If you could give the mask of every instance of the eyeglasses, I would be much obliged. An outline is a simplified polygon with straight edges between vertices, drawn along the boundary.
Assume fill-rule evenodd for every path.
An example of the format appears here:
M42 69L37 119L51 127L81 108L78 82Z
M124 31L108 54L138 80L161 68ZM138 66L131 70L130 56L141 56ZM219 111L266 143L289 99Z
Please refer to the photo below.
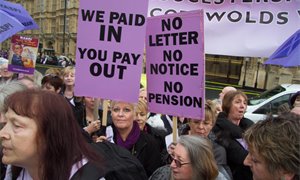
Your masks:
M191 164L191 162L182 162L176 159L175 159L174 155L171 155L172 162L173 161L174 161L177 168L181 168L182 166L187 164Z

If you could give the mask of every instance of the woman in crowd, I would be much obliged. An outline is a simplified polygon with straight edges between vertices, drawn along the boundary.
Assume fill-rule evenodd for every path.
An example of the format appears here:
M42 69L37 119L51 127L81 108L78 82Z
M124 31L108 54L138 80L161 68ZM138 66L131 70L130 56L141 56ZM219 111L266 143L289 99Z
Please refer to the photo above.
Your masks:
M242 180L252 179L252 174L249 168L243 165L243 162L246 157L248 153L246 145L242 138L242 134L254 123L250 120L243 117L247 107L247 96L243 92L239 91L229 91L224 97L222 103L222 109L223 111L218 114L217 120L213 130L217 137L216 141L224 147L225 147L227 154L227 162L231 170L234 179L244 179Z
M171 165L161 167L153 173L149 180L172 180L170 179L177 180L215 180L218 175L218 169L214 157L212 153L212 149L211 144L206 138L189 135L182 135L179 139L177 144L173 152L172 157L173 159Z
M4 105L5 119L4 127L0 132L0 138L3 148L3 155L2 162L6 164L10 164L6 174L6 179L41 179L45 180L52 179L69 179L74 173L88 162L95 164L100 172L102 169L101 158L83 138L80 131L79 127L74 118L71 108L61 95L47 91L39 90L25 90L10 95L6 100Z
M45 75L42 79L41 81L42 89L45 90L54 91L52 92L60 93L61 89L62 91L63 85L63 81L59 76L50 74L49 75Z
M3 83L12 81L17 79L18 75L17 73L14 73L10 71L8 71L8 60L4 60L0 62L0 83Z
M75 67L71 66L67 66L69 67L64 68L62 72L62 74L64 85L64 89L62 91L63 96L74 106L75 106L74 88L75 84Z
M167 134L163 129L155 128L148 124L147 121L148 108L147 103L144 99L139 99L139 101L135 109L135 119L138 123L140 130L153 136L159 145L160 147L160 153L163 164L166 164L166 161L165 163L168 154L167 152L165 140L165 137Z
M213 132L211 131L214 126L216 121L216 116L215 116L217 109L216 111L215 105L211 100L207 100L205 104L205 119L203 120L188 118L188 124L187 128L183 131L185 133L183 134L196 135L208 138L211 142L212 144L214 157L216 160L218 166L219 172L223 174L225 179L232 179L232 176L231 171L228 165L227 164L227 157L225 148L216 142L216 138Z
M64 84L64 86L61 92L61 93L70 104L72 108L76 118L78 122L82 120L82 116L84 109L82 102L82 99L83 98L74 96L75 78L75 67L73 66L68 66L64 68L62 72L62 77Z
M28 76L24 76L20 78L19 76L18 81L25 85L28 89L40 88L41 87L37 85L32 78L33 77Z
M45 72L45 75L50 75L57 76L61 77L62 73L62 70L60 68L56 68L50 67L52 68L48 68Z
M244 162L245 165L250 167L253 173L253 180L300 180L300 173L299 169L300 165L300 116L293 113L285 113L275 118L270 116L266 120L260 121L255 124L247 130L244 136L245 140L248 145L249 149L249 153Z
M164 115L150 112L148 113L147 114L147 121L150 126L155 128L157 129L161 129L165 131L165 134L169 134L172 133L172 128L171 121L172 121L170 117L168 115ZM146 88L141 88L140 91L139 95L139 99L141 99L145 101L146 102L148 101L147 96L147 92Z
M18 91L22 91L26 89L26 86L19 82L15 81L9 81L11 82L4 83L0 83L0 131L4 125L4 116L3 112L4 108L3 109L4 103L4 101L6 97L13 93ZM0 161L0 178L1 180L4 179L6 170L6 167L3 163L2 165L2 161ZM2 159L2 149L0 145L0 159Z
M82 128L91 136L94 142L95 142L100 135L104 135L105 133L105 129L103 128L101 128L101 123L102 115L103 111L99 109L100 102L100 98L86 97L84 97L83 100L84 110L83 112L82 119L79 123ZM108 118L112 118L111 117L109 112ZM96 111L95 109L96 107Z
M63 81L59 76L52 74L48 74L47 76L46 74L42 80L42 89L45 90L54 92L58 94L60 94L61 90L63 87ZM87 141L87 142L92 143L93 141L91 135L93 132L98 130L99 129L98 126L100 127L99 123L93 122L94 123L89 123L89 126L85 125L82 124L80 120L79 123L79 124L83 129L81 130L83 134ZM82 111L81 110L77 112L78 118L75 118L78 120ZM73 107L73 110L76 108L72 106L70 107Z
M131 152L131 154L138 158L141 163L144 167L148 176L150 176L157 168L161 166L161 161L160 157L159 146L155 139L150 135L140 130L138 123L134 119L135 113L134 104L130 103L123 102L117 101L111 101L111 112L113 125L112 126L112 132L110 127L106 127L106 134L107 138L111 138L111 141L124 148Z

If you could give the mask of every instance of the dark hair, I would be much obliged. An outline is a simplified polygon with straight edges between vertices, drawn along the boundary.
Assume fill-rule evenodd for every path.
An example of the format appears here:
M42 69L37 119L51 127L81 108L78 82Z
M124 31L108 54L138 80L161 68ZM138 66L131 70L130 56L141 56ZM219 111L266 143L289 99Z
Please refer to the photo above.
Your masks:
M228 115L230 111L230 109L232 106L233 99L237 96L240 95L245 98L246 102L248 99L244 92L238 90L236 91L230 91L227 93L225 95L222 102L222 108L223 112L224 112Z
M63 81L60 77L56 75L51 75L51 74L49 75L45 75L42 80L41 83L42 87L43 86L47 84L49 84L54 87L55 91L56 91L61 88L63 87Z
M71 169L73 164L81 161L83 157L87 158L90 161L96 163L100 167L98 160L100 163L101 158L90 146L83 137L70 105L68 103L62 96L53 92L34 89L14 93L6 99L4 106L5 113L10 107L16 114L32 118L36 123L38 128L36 137L38 137L36 141L40 158L43 165L39 167L42 174L40 174L40 179L47 180L53 179L62 180L69 179ZM20 172L20 168L16 167L13 167L12 175L13 179L19 176L15 172ZM19 168L19 171L15 170Z
M298 95L299 97L300 95L300 91L297 92L291 96L290 100L289 98L289 103L292 108L293 106L295 101Z

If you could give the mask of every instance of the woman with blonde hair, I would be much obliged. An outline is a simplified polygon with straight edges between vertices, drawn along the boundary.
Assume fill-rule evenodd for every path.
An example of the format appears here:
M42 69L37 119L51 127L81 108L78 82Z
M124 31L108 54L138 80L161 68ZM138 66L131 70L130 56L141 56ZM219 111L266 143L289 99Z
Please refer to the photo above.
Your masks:
M82 101L82 97L78 97L74 95L75 79L75 67L73 66L66 66L62 71L62 77L64 84L61 93L69 103L71 106L73 110L75 116L78 122L79 122L82 120L82 116L84 109L83 103Z
M168 134L162 129L153 127L149 124L147 122L148 106L146 101L145 100L140 98L135 108L135 122L136 120L138 124L141 131L146 133L154 137L154 138L159 145L160 149L161 160L163 164L166 164L168 153L166 147L165 136Z
M62 91L63 96L74 106L75 106L74 98L74 94L75 78L75 67L71 66L67 66L69 67L64 68L62 72L62 76L64 83L64 89Z
M111 138L111 142L112 142L126 149L139 160L144 167L148 176L150 176L157 168L161 166L161 162L159 150L159 146L155 139L150 135L140 130L138 123L135 120L135 104L131 103L124 102L118 101L112 101L111 106L112 126L108 126L106 129L106 138Z

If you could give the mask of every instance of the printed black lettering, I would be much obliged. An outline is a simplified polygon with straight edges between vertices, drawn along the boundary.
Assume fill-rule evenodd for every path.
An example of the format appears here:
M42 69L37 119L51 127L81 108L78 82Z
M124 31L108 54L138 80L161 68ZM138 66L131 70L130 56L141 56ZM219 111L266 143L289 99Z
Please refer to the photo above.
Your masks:
M277 23L280 24L284 24L288 23L288 12L280 12L280 14L279 12L277 16L278 18L279 19ZM299 12L300 14L300 11Z
M96 63L92 63L90 66L90 71L91 75L96 76L100 76L102 75L107 78L111 78L115 76L115 72L116 73L119 79L123 79L124 74L124 70L128 69L127 68L126 66L118 65L111 65L106 63L101 65L102 64Z
M81 12L82 16L82 20L84 21L88 21L91 22L93 18L95 11L92 11L92 12L89 10L84 11L86 10L84 9L82 9Z
M104 25L100 25L100 33L99 40L102 41L112 41L113 38L117 43L121 42L122 28L121 26L118 26L117 29L113 26L112 25L106 26ZM106 33L106 29L108 30Z

